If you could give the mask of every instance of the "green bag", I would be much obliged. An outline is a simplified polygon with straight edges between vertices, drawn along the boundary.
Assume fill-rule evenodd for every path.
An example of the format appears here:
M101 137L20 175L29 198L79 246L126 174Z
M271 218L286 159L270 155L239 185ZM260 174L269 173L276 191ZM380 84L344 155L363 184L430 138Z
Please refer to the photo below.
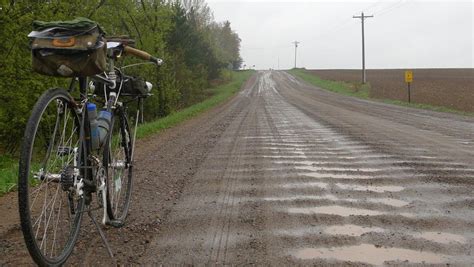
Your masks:
M56 21L50 22L36 21L32 22L34 31L27 36L31 38L32 62L33 70L41 74L52 76L67 77L81 77L94 75L105 71L106 67L106 57L107 51L106 42L104 38L104 33L97 23L85 18L79 18L69 21Z
M43 21L33 21L32 26L33 24L33 30L35 31L39 31L46 30L46 29L58 27L71 30L82 31L90 29L94 27L100 27L97 23L89 19L81 17L79 17L69 21L51 21L47 22Z

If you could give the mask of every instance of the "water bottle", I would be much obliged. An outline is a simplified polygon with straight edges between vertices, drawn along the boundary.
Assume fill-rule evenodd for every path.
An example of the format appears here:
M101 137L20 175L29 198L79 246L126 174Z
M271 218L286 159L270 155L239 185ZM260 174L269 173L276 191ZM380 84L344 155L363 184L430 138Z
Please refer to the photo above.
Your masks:
M97 120L98 125L98 129L99 141L101 145L104 144L105 141L111 127L111 119L112 115L109 111L105 110L101 110L99 113Z
M87 103L88 119L89 117L90 127L90 133L91 139L92 149L98 149L99 147L99 133L97 117L97 109L95 104L91 103Z

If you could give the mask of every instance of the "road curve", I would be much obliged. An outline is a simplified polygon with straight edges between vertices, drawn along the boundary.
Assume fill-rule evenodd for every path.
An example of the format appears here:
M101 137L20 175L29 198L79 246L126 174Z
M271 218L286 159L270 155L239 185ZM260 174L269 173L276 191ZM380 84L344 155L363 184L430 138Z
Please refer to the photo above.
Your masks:
M86 220L79 242L69 263L76 265L155 264L237 265L246 264L271 265L317 264L376 265L469 265L473 263L474 221L474 118L395 106L338 95L309 85L283 71L261 71L248 81L237 96L220 107L156 136L138 142L135 185L131 211L126 227L105 230L116 256L115 262L109 259L93 227ZM0 219L0 265L32 264L21 240L16 219ZM4 214L17 214L13 194L0 199L0 211Z
M189 184L185 187L181 198L171 212L159 235L154 238L141 259L141 263L236 264L294 264L353 263L373 265L393 264L469 264L473 262L474 226L473 196L474 182L474 147L473 138L474 120L470 118L394 106L341 96L310 86L285 72L258 72L254 82L248 84L233 101L235 105L244 103L214 147L207 155Z

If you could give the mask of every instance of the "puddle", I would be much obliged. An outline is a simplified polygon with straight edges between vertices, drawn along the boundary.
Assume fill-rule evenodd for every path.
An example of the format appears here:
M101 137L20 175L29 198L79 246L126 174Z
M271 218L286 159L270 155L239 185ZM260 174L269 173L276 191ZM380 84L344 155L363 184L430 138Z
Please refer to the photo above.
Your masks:
M438 157L434 156L416 156L413 158L418 159L438 159Z
M297 196L277 197L267 197L262 199L268 201L288 201L309 200L323 200L340 201L344 201L357 203L364 202L363 199L343 198L339 198L334 195L330 194L324 195L301 195ZM408 205L409 203L404 201L390 198L373 198L367 199L365 201L373 203L379 203L390 206L397 207L402 207ZM319 187L323 189L327 187L327 184L321 183L316 183L316 185L312 185L312 183L307 183L313 186ZM296 188L301 187L298 185L284 185L281 187L290 188ZM301 186L303 188L306 186Z
M310 182L308 183L301 183L285 184L281 185L281 187L286 188L301 188L314 187L318 187L324 189L325 189L329 186L328 185L327 183L319 182Z
M399 215L403 217L412 218L412 219L418 217L420 217L419 213L418 216L414 214L405 212L402 213L399 213Z
M302 161L296 162L298 164L307 165L311 165L315 162L312 161L309 161L305 160L306 161ZM293 163L295 163L294 161Z
M343 216L374 216L381 215L385 214L385 213L374 210L363 209L346 207L342 206L333 205L334 206L307 207L309 208L289 208L286 210L290 213L309 214L323 214Z
M258 148L263 149L270 150L287 151L291 151L289 152L296 151L300 151L304 149L297 147L280 147L266 146L262 146Z
M367 233L374 232L381 233L387 231L382 228L378 227L366 227L355 225L349 224L344 225L339 225L327 227L323 231L325 234L334 235L361 236ZM460 235L450 233L440 232L423 232L411 235L416 238L420 238L424 239L438 243L445 244L449 244L458 243L463 244L467 243L466 238Z
M329 195L318 196L310 195L291 196L285 197L267 197L263 198L263 200L268 201L289 201L308 200L330 200L335 201L339 200L336 196L327 194Z
M431 241L444 244L457 243L461 243L463 244L467 242L466 238L460 235L442 232L423 232L419 234L412 235L417 238L422 238Z
M394 166L388 163L386 164L381 163L378 161L372 161L368 162L366 161L356 162L350 161L352 162L342 162L335 159L332 161L315 161L305 160L307 161L292 162L295 164L299 164L308 165L312 167L323 168L327 169L328 168L344 169L364 171L368 171L375 170L380 171L403 170L411 170L410 168L404 167Z
M298 237L303 236L307 237L309 235L319 235L323 233L329 235L337 235L352 236L357 237L370 232L385 232L385 230L381 228L377 227L365 227L349 224L344 225L339 225L331 226L327 227L322 230L321 228L317 227L309 227L280 230L278 232L279 235L292 236L296 236Z
M325 150L334 151L348 151L364 149L365 150L369 150L371 149L365 146L353 145L347 145L349 146L339 147L335 147L325 148Z
M399 192L404 190L406 188L399 186L374 186L366 185L368 186L359 185L343 184L337 183L336 186L342 189L348 190L359 191L369 191L378 193L391 192Z
M272 161L272 163L277 164L293 165L298 164L306 164L301 162L307 162L304 160L299 161L289 160L276 160ZM269 157L267 156L262 156L265 157ZM275 157L274 155L273 157Z
M275 148L276 147L285 147L287 146L297 148L304 148L310 146L315 146L314 144L310 144L288 143L277 143L271 142L273 143L264 143L263 145Z
M379 248L371 244L362 244L355 246L325 248L307 248L299 250L294 253L295 257L305 260L312 259L322 259L346 261L359 262L376 265L381 265L387 262L391 262L416 263L439 264L449 260L445 255L400 248L387 248L381 247Z
M294 140L282 139L281 143L288 144L308 144L308 141L300 141Z
M382 171L382 169L374 168L346 168L328 167L308 166L296 166L295 169L305 170L314 171L312 172L325 171L331 171L350 172L377 172ZM309 165L313 165L311 164L306 164Z
M305 155L305 152L301 150L296 150L289 153L291 153L296 154Z
M386 205L396 207L404 207L410 203L402 200L390 198L369 198L365 200L363 199L343 198L339 198L334 195L330 194L322 195L302 195L298 196L278 197L272 197L264 198L265 201L284 201L307 200L325 200L340 201L357 202L359 203L364 201L374 203ZM317 187L323 189L327 189L328 184L320 182L309 182L311 183L285 184L280 186L283 188L302 188Z
M327 227L323 232L330 235L341 235L356 236L360 236L366 233L373 232L384 232L384 229L377 227L364 227L356 225L346 224L348 225L343 225L333 226Z
M404 201L396 199L390 198L370 198L372 199L367 199L368 202L375 203L380 203L386 205L397 207L401 207L405 206L409 204L409 202Z
M335 160L334 156L330 156L318 155L318 153L315 153L307 152L307 154L319 161L323 159L336 161L337 162L343 162L344 160L348 160L360 162L362 163L367 161L365 160L384 160L391 159L394 157L393 156L373 155L369 155L349 156L338 156Z
M307 176L315 178L324 178L343 179L370 179L374 178L372 176L353 174L342 174L324 173L314 172L311 172L307 173L298 173L301 175Z
M474 172L474 169L470 168L466 168L462 167L454 168L444 167L446 168L430 168L427 170L432 171L443 171L460 172Z
M286 158L301 159L307 159L307 157L306 156L292 155L279 156L273 155L264 155L261 157L266 158L282 159Z
M334 151L310 151L312 155L319 156L319 155L323 156L327 155L328 156L335 156L333 155L340 156L352 156L352 153L345 151L336 152Z

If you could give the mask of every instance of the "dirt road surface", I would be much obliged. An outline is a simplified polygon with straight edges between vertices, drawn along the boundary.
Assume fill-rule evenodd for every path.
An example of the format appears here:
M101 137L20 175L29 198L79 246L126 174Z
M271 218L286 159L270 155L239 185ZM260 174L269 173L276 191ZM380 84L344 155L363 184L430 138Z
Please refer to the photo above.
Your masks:
M114 261L109 258L98 236L86 218L79 243L68 263L73 265L154 264L194 264L198 265L249 264L287 265L291 264L400 265L469 265L474 263L474 118L400 107L346 97L315 88L284 72L267 71L256 74L231 101L199 117L154 137L139 142L137 149L137 170L132 207L127 226L120 229L107 229L106 233L116 256ZM0 200L0 265L32 264L22 242L18 226L15 194L10 194Z

